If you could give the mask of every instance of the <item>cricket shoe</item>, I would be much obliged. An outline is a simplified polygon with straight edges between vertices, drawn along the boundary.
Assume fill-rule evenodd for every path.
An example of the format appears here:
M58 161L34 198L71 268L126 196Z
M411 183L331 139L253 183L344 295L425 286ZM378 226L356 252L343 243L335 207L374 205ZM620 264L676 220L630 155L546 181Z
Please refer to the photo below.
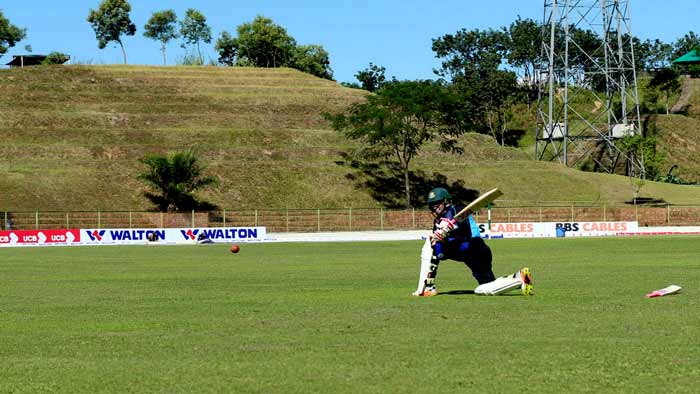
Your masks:
M519 272L521 281L521 288L522 294L528 296L533 294L533 282L531 270L527 267L523 267Z
M423 297L427 297L436 296L438 293L436 287L432 286L430 287L426 287L423 291L419 296Z

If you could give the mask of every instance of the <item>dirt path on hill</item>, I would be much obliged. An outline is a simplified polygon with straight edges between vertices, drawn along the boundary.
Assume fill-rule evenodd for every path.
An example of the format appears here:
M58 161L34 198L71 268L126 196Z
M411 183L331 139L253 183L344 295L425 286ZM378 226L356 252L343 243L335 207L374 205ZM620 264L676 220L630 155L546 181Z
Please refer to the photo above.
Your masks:
M690 97L693 91L694 85L692 78L686 78L683 83L682 90L680 97L677 103L671 108L670 113L677 113L683 111L688 105Z

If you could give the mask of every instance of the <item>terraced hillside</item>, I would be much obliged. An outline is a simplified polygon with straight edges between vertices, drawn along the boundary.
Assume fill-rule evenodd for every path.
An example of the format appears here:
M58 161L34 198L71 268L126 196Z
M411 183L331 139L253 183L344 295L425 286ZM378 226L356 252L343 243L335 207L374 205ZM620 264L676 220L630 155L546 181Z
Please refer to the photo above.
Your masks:
M320 113L337 111L363 98L366 93L289 69L190 67L92 66L56 66L0 70L0 135L0 210L139 210L151 208L136 177L145 168L138 161L145 153L178 151L193 147L220 182L218 187L202 192L198 196L225 209L262 208L320 208L400 206L400 178L390 167L355 167L342 155L353 145L331 130ZM467 135L462 139L468 150L463 156L444 155L429 145L414 162L412 180L419 205L425 190L438 183L478 190L499 186L511 200L576 200L621 202L631 199L633 188L626 177L579 172L553 163L536 162L523 150L499 147L489 136ZM641 194L674 202L700 201L700 188L646 182Z
M343 205L353 188L341 185L343 177L332 161L343 142L324 126L320 112L341 108L364 97L362 91L340 88L337 84L288 69L263 70L242 68L188 67L70 67L2 70L0 88L3 92L0 123L5 142L0 149L2 160L0 187L10 192L3 204L15 209L36 207L42 209L148 208L148 204L141 195L143 187L134 177L145 168L136 161L145 154L194 148L220 180L220 187L201 196L226 207L285 205L301 201L314 206L337 199ZM308 193L309 189L324 190L323 184L337 185L315 194Z

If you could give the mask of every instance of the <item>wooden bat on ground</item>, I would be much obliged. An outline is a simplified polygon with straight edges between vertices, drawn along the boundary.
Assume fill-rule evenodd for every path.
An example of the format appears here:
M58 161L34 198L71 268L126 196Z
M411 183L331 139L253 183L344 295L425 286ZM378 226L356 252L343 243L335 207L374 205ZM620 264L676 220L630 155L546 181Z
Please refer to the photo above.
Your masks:
M671 285L661 289L657 290L647 294L646 295L647 298L651 298L658 297L675 294L679 292L682 288L680 286L676 285Z

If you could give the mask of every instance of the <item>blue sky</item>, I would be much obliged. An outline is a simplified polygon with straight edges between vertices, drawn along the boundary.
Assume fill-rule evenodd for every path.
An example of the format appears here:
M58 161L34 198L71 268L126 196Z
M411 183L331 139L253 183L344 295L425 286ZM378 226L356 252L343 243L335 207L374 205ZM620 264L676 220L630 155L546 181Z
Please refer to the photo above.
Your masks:
M132 9L131 18L137 27L137 35L123 39L130 64L162 64L159 44L143 36L143 27L153 12L170 8L181 18L187 8L194 8L203 13L212 29L213 43L202 46L205 58L218 58L212 46L223 29L233 33L238 25L251 21L257 14L268 17L281 26L300 44L320 44L329 52L335 79L342 82L355 81L354 74L368 66L370 62L386 67L386 75L403 79L434 78L432 69L440 66L431 49L431 39L463 29L483 29L507 26L519 16L542 21L544 6L543 0L511 0L489 1L452 0L430 1L404 0L299 0L293 1L271 0L248 1L198 0L175 0L165 1L131 0ZM11 59L10 55L26 53L23 46L30 44L35 54L57 51L69 54L78 63L110 64L123 62L121 50L113 45L98 50L94 32L86 20L89 10L98 8L100 0L0 0L0 8L11 23L27 29L28 37L0 59L3 65ZM657 38L671 43L690 31L700 32L700 0L657 1L653 0L631 0L632 33L642 39ZM173 64L185 54L178 41L168 45L168 63Z

